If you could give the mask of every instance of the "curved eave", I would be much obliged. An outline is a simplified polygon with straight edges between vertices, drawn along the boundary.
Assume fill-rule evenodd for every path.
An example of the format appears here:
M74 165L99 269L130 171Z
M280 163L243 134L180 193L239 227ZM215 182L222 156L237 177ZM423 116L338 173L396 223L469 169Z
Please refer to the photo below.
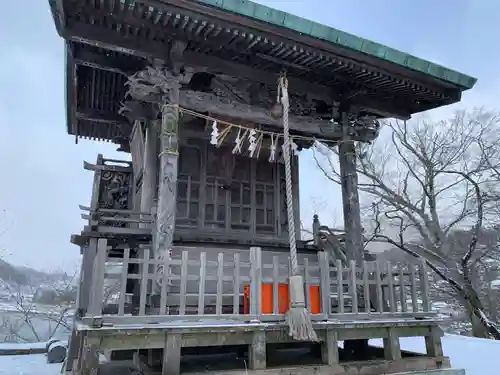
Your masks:
M200 24L217 19L248 28L247 32L260 31L265 38L276 36L288 39L292 43L290 47L294 48L293 42L302 42L307 45L361 62L387 69L399 73L417 73L420 79L432 78L448 87L452 86L462 91L470 89L475 85L478 79L392 48L297 16L246 0L144 0L140 3L146 5L145 13L154 13L158 16L163 12L178 9L187 12L187 17L198 17ZM62 0L49 0L52 13L57 31L62 37L66 37L66 15L64 11L64 6L72 1ZM136 2L132 1L119 0L122 6L134 7Z
M261 26L270 25L275 26L284 31L291 31L296 33L296 39L307 38L313 47L318 40L328 44L321 47L330 47L333 53L340 49L347 53L361 53L357 58L368 62L374 58L378 60L433 77L444 82L451 84L465 91L472 88L478 79L392 48L300 17L246 0L206 0L188 1L162 0L163 3L181 3L187 7L196 8L204 5L223 12L229 12L238 16L238 20L244 25L245 20L256 20Z
M454 103L460 100L461 92L474 86L476 79L401 52L301 18L244 0L214 0L198 1L176 0L144 0L140 2L104 0L97 7L84 0L49 0L58 33L69 42L97 47L104 51L92 54L100 60L109 59L111 53L126 68L135 68L153 57L164 59L171 43L177 38L189 42L185 52L203 65L210 59L217 72L225 72L227 63L232 65L237 76L243 67L259 74L276 75L285 66L290 76L306 83L303 90L309 92L314 85L321 92L341 91L347 86L362 92L361 104L378 116L408 118L411 114ZM68 134L97 139L110 139L123 137L116 119L116 108L109 108L113 115L104 122L94 121L96 117L78 117L79 105L82 101L78 78L85 67L75 54L75 58L67 50L66 79ZM113 67L107 71L116 74L117 69ZM86 131L77 124L85 124ZM112 99L116 104L122 98Z

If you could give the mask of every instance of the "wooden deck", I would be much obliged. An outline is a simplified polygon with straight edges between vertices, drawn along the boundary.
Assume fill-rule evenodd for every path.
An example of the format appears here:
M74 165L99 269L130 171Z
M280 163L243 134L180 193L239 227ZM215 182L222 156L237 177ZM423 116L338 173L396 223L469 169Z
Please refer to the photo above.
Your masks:
M128 324L94 328L78 323L77 328L83 336L87 348L104 351L146 350L149 354L160 349L161 358L145 358L135 357L138 367L149 370L145 373L154 373L154 362L160 362L162 367L161 373L171 375L180 374L182 353L189 348L223 347L230 351L236 348L243 348L242 355L251 370L266 370L269 356L275 357L276 344L297 344L288 335L288 327L282 323L247 322L233 321L211 321L185 322L179 320L155 325ZM384 319L386 320L344 322L338 321L316 322L314 327L321 341L319 354L316 365L322 365L337 375L352 374L352 368L356 367L373 375L393 373L411 370L419 370L449 367L449 360L443 355L440 339L442 333L437 326L438 321L431 319ZM349 341L376 338L383 338L384 346L380 359L376 360L371 356L362 361L353 359L345 354L345 343ZM406 355L400 350L399 337L425 336L427 351L427 355L419 357ZM344 348L339 350L339 341L344 341ZM77 363L73 369L80 369Z
M224 347L241 346L248 349L249 369L266 369L266 348L275 344L297 345L288 335L284 312L280 310L278 291L280 284L286 284L289 276L288 256L283 253L264 252L261 248L216 250L204 248L175 247L167 260L151 259L148 245L139 247L141 257L131 257L131 249L124 248L122 258L116 258L106 239L99 239L93 270L89 309L76 323L76 334L82 343L80 351L163 350L163 374L178 375L180 371L180 361L182 348ZM365 340L376 338L384 338L384 358L397 364L393 369L401 369L402 358L399 346L399 337L418 336L425 337L429 352L424 365L416 365L415 369L446 367L448 363L440 347L440 332L435 314L429 311L427 297L428 291L426 267L423 263L411 264L395 267L389 263L368 262L343 264L339 261L331 262L326 251L299 257L300 271L303 277L310 311L310 286L318 285L320 292L320 309L312 315L313 323L321 342L321 362L336 369L337 374L349 373L339 363L338 341ZM272 311L263 311L263 284L272 285L272 304ZM73 367L76 373L85 373L86 367L93 364L82 353ZM127 293L127 280L134 280L137 289L131 293ZM129 299L138 298L137 307L130 311ZM381 366L381 373L396 372L385 366ZM244 285L249 287L249 296L245 297ZM242 309L244 297L248 306L247 310ZM114 304L115 310L108 308Z

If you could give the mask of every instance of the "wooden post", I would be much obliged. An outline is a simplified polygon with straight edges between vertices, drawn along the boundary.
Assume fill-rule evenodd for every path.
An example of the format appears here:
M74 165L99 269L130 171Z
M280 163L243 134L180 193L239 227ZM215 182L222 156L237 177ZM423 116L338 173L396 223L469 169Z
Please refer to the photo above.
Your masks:
M88 311L89 303L92 293L91 287L92 285L92 276L94 261L94 259L97 253L98 239L96 238L90 238L87 247L82 248L82 265L80 279L78 306L76 307L83 311ZM102 171L98 169L94 171L92 194L90 204L90 213L89 226L96 226L98 223L92 213L99 207L99 196ZM103 165L103 154L98 154L96 162L96 165ZM86 165L84 162L84 170Z
M420 278L420 283L422 299L422 311L427 312L430 310L429 305L429 298L428 300L429 292L428 276L427 265L425 259L421 259L420 264L419 276Z
M325 340L322 344L322 360L323 364L326 364L330 366L339 366L339 350L338 346L337 333L331 329L327 329L325 333Z
M387 337L383 339L384 351L384 355L385 359L390 360L397 360L402 358L399 338L396 334L395 330L393 328L389 328Z
M83 344L85 345L82 351L81 368L80 375L92 375L97 374L98 369L99 365L98 348L94 345Z
M261 252L261 247L251 247L250 250L250 302L250 314L253 320L260 320L260 316L262 312L262 285Z
M320 222L317 214L313 215L313 221L312 225L313 239L315 245L318 246L320 245L319 236L319 232Z
M90 298L92 292L91 288L92 284L92 274L94 261L97 251L97 238L90 238L88 246L82 247L82 266L80 272L80 278L78 288L76 306L77 310L85 314L88 310ZM78 355L79 349L83 343L83 335L79 334L74 327L68 343L68 352L65 364L65 370L70 372L73 368L73 364ZM75 315L74 320L78 319Z
M331 284L328 252L320 251L318 253L318 262L320 270L320 285L321 307L321 313L327 321L330 315L331 305Z
M442 357L444 356L441 338L443 334L442 330L437 326L433 326L435 327L430 327L430 332L425 338L426 349L428 357Z
M93 292L91 288L92 284L94 260L97 254L98 240L97 238L90 238L88 246L83 249L82 263L78 300L78 304L77 308L82 310L86 312L88 310L91 297Z
M261 370L266 369L266 335L265 331L254 331L252 334L252 343L249 347L249 365L250 369L255 370Z
M178 155L178 129L179 111L178 107L179 95L179 80L170 74L169 80L166 84L168 88L168 95L164 96L165 102L162 108L162 115L160 136L161 148L159 155L159 175L158 204L156 224L155 249L155 257L161 259L168 257L172 246L175 224L176 201L177 191Z
M142 171L142 184L140 202L140 211L152 214L148 218L152 217L153 206L157 191L158 155L158 131L159 123L155 120L147 123L144 145L144 153ZM151 223L139 223L139 228L145 228L153 226ZM153 260L155 258L154 245L151 249L150 256ZM139 272L141 275L144 271L144 265L139 265ZM156 289L153 285L153 291L149 285L147 293L149 294ZM138 258L143 258L143 250L139 250ZM154 230L152 227L152 233Z
M107 258L107 239L99 239L97 247L97 255L94 260L94 264L92 278L92 284L91 291L92 295L90 301L88 311L88 316L98 316L102 315L102 311L104 295L104 281L105 265Z
M356 160L355 145L354 141L349 140L348 127L349 129L348 113L344 110L341 114L341 124L344 132L343 139L339 144L339 158L343 207L346 253L351 254L351 259L355 260L357 264L361 264L363 259L362 255L363 247L363 237L360 214L360 209L358 187L358 178L356 168Z
M141 197L140 211L150 213L152 212L153 204L157 191L158 155L158 129L160 125L158 121L149 121L146 128L145 145L145 149L143 161L143 171ZM150 224L141 223L141 228Z
M170 333L166 333L165 339L165 343L163 352L163 356L162 375L180 375L181 345L181 334L168 332Z

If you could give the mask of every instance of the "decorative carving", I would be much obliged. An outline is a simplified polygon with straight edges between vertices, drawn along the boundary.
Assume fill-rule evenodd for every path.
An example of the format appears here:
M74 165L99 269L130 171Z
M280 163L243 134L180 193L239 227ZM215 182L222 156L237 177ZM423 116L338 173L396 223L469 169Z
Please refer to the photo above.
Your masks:
M107 171L105 170L101 172L101 180L99 186L99 193L98 208L113 209L127 210L131 208L130 205L129 193L131 176L131 172L115 171ZM125 227L124 223L113 221L100 221L99 225L119 227Z
M176 102L176 97L178 97L178 91L180 87L179 78L174 76L167 68L160 66L155 67L149 67L136 73L129 78L126 84L129 88L126 95L142 101L162 104Z
M266 109L270 108L277 102L277 86L271 87L265 84L242 78L237 78L226 75L205 75L207 78L205 87L196 91L201 91L213 94L222 102L227 103L236 103L250 105ZM313 100L305 93L300 93L292 91L290 95L290 113L299 116L310 116L317 119L331 118L331 106L320 100ZM196 73L191 80L196 80ZM191 83L187 88L194 88Z
M120 102L121 106L118 113L128 118L132 123L135 121L142 121L146 122L152 119L156 119L160 110L159 105L142 101L136 100L127 100Z
M271 87L264 84L240 78L236 78L225 75L218 76L212 76L209 87L201 91L207 92L213 94L221 103L245 104L266 109L270 109L270 113L273 118L278 118L282 116L278 113L276 103L277 87ZM333 104L328 104L321 100L311 98L306 93L290 92L290 114L297 116L302 116L305 124L307 120L315 119L318 120L328 120L332 119ZM350 128L350 133L355 136L364 131L371 134L371 137L377 137L380 126L379 121L373 116L366 116L358 109L356 112L349 115ZM335 126L336 121L331 123L331 127Z
M130 98L123 103L119 112L133 120L145 118L159 118L161 110L161 103L172 103L173 92L179 92L178 102L180 106L201 112L205 112L239 118L261 124L281 127L281 120L275 113L277 89L266 84L243 78L238 78L226 75L216 75L205 72L185 72L177 77L165 67L149 67L132 75L127 83L129 89L127 94ZM306 93L294 92L292 87L290 93L290 112L289 123L292 131L309 133L321 138L337 141L343 139L346 135L357 141L369 142L377 137L380 125L374 116L365 116L361 109L350 115L350 126L347 133L343 132L338 121L331 121L335 103L327 104L322 100L311 97Z

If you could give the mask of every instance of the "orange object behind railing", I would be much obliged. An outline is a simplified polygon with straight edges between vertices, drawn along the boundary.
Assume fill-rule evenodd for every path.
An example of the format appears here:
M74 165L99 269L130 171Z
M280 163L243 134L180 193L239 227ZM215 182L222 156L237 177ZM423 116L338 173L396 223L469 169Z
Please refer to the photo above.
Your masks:
M273 295L273 284L265 283L262 286L262 300L261 302L263 314L273 314L273 304L274 300ZM288 284L278 284L278 311L280 314L284 314L289 310L290 306ZM310 285L309 289L310 299L308 306L311 314L321 314L320 295L320 287L317 285ZM250 296L250 286L247 284L244 285L244 295L243 306L245 315L250 313L250 304L249 300Z

